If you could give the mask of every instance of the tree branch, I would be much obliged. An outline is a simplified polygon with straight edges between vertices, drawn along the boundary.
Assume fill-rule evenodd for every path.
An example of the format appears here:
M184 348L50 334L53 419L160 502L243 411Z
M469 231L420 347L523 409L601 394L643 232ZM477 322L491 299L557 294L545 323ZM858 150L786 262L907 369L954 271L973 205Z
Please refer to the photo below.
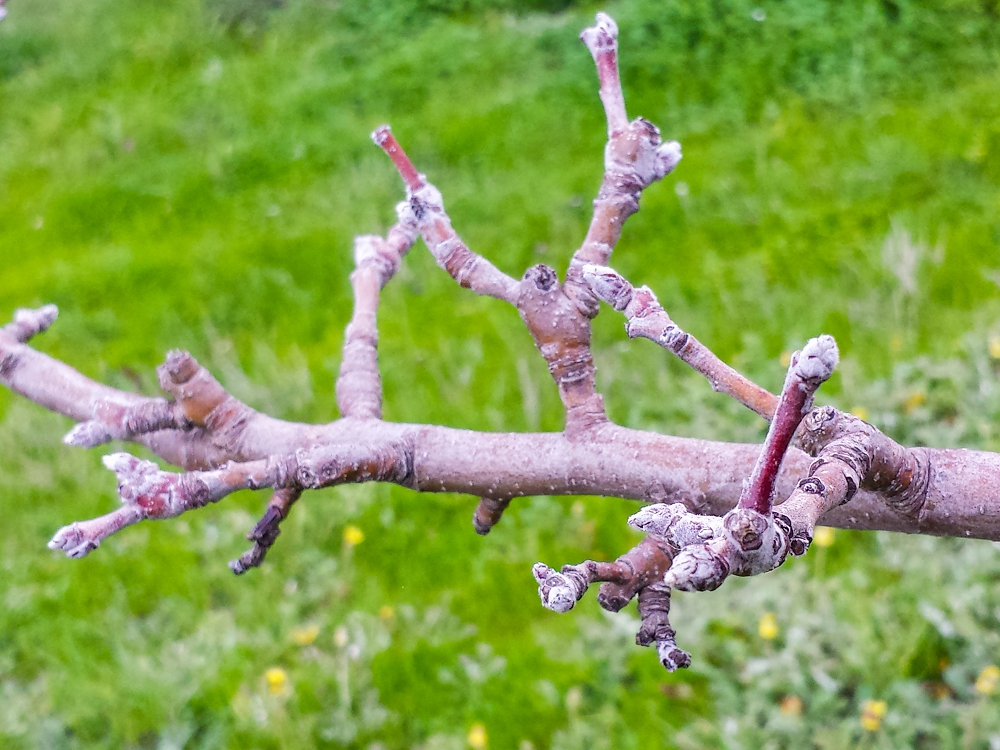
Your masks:
M671 588L706 590L719 586L729 574L757 576L808 550L817 521L846 528L876 529L1000 540L1000 456L988 452L902 447L869 424L830 407L812 408L812 396L836 364L836 346L830 337L815 338L794 356L779 398L737 373L673 322L648 288L636 288L606 265L626 219L637 210L640 192L677 166L680 145L661 142L658 129L641 118L628 122L618 74L616 26L602 13L596 24L582 35L596 62L608 127L604 176L585 241L573 256L564 284L549 266L532 266L518 282L467 248L454 231L439 192L415 168L386 126L372 134L405 180L407 199L397 207L399 220L384 237L360 236L355 243L354 312L346 331L336 394L342 418L322 425L287 422L261 414L236 399L187 352L171 351L157 373L168 398L150 398L103 386L27 344L56 320L55 306L16 312L13 322L0 329L0 382L28 399L77 422L64 441L86 448L118 439L142 445L185 472L173 474L123 452L106 456L105 463L117 476L121 506L109 514L60 528L48 546L82 558L115 532L146 519L166 519L214 502L239 489L272 488L266 511L249 536L254 546L230 565L237 574L259 565L280 533L280 524L305 490L354 482L390 482L415 491L468 493L480 498L473 519L477 533L490 532L514 497L540 494L621 496L651 503L628 520L647 537L613 562L589 561L555 570L539 562L533 570L544 606L565 613L597 582L601 607L616 612L637 598L641 624L636 643L655 648L668 671L690 664L690 657L678 648L668 620ZM560 433L481 433L438 426L383 422L376 321L381 288L391 279L419 232L437 261L461 286L514 304L548 366L566 411L566 428ZM648 338L674 353L707 378L712 386L772 421L763 447L687 439L628 429L609 422L596 387L590 328L601 298L626 315L628 336ZM804 451L789 446L796 435Z
M567 292L586 316L592 318L597 314L597 300L582 278L582 267L588 264L606 265L620 237L625 221L638 210L641 191L673 171L682 158L680 143L674 141L662 143L658 127L640 117L628 123L618 70L617 51L618 28L614 21L604 13L598 13L595 26L585 29L580 36L594 57L600 83L600 96L605 110L608 127L608 140L605 150L605 174L597 197L594 201L594 211L587 234L581 247L574 253L567 275Z

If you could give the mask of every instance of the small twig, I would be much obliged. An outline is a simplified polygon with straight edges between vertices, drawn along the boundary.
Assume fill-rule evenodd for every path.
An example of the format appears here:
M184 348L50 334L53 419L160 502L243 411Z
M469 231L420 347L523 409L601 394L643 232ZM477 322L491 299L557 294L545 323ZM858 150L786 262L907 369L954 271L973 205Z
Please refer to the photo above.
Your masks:
M417 235L416 222L408 203L401 203L397 208L400 215L399 220L389 231L386 238L368 235L356 237L354 248L356 270L351 275L355 303L352 319L345 332L342 360L336 385L337 404L343 416L364 419L382 419L382 387L377 355L378 335L376 320L381 288L394 276L400 265L402 256L406 254L415 242Z
M156 520L168 519L218 501L235 491L268 487L300 490L371 481L387 481L406 484L412 463L405 447L392 442L376 445L321 445L307 451L241 463L231 463L217 470L188 472L181 474L162 471L155 463L139 459L127 453L118 453L103 457L104 465L118 477L118 491L123 507L112 513L93 520L77 522L59 530L48 544L51 549L62 549L69 557L82 557L98 547L103 539L125 527L145 519Z
M739 507L765 515L770 514L773 502L774 490L781 464L796 431L806 413L811 409L814 395L819 386L831 376L839 360L839 352L832 336L825 335L810 340L801 352L793 353L782 391L762 449L750 479L739 501Z
M836 344L830 335L809 340L803 350L793 354L775 415L749 481L745 485L737 507L723 516L721 535L713 528L714 538L701 544L689 544L678 553L664 580L667 585L687 591L715 590L731 574L746 576L767 572L781 565L791 549L795 533L791 520L782 513L772 513L774 489L782 461L794 434L806 411L811 407L813 396L819 385L830 377L838 359ZM675 521L668 524L668 531L675 525Z
M387 126L383 125L373 132L372 139L392 160L407 187L407 195L420 233L439 266L448 272L462 286L481 294L516 304L519 285L517 281L502 272L486 259L471 251L457 235L444 208L443 199L439 191L417 171Z
M27 343L31 338L44 332L53 324L58 316L58 309L56 305L50 304L36 309L22 308L15 311L14 320L2 329L20 343ZM0 0L0 12L3 11L3 0Z
M759 386L728 365L697 339L677 326L659 303L654 293L646 286L636 288L613 269L605 266L587 265L583 267L583 278L595 295L626 316L626 332L630 338L644 337L671 352L707 379L714 390L728 395L767 420L771 419L778 402L777 397Z
M533 567L533 574L539 585L538 593L544 607L556 612L563 613L569 611L583 596L592 583L604 582L597 600L605 610L618 612L644 587L660 580L670 564L671 556L669 547L659 537L649 536L613 562L597 562L588 560L576 565L564 565L558 573L539 561Z
M675 141L662 142L658 127L640 117L628 123L618 69L617 50L617 27L612 19L604 13L598 13L595 26L585 29L581 36L594 58L600 82L600 95L607 119L608 139L604 154L605 172L599 192L594 201L594 212L583 243L573 256L567 273L566 290L584 315L593 318L598 312L597 300L582 278L582 267L587 264L606 265L621 235L624 222L638 210L641 191L671 172L681 160L681 145Z
M287 517L292 505L301 497L301 490L297 488L279 488L273 492L263 516L246 538L253 541L253 546L239 558L230 562L229 566L236 575L241 575L253 568L261 565L266 555L280 534L280 523Z
M477 534L486 536L500 520L503 514L510 504L512 498L498 498L484 497L479 500L473 515L473 525Z
M638 646L649 646L655 644L659 660L669 673L681 668L688 668L691 664L691 656L677 646L675 639L676 634L669 621L671 589L660 581L645 587L638 593L638 609L641 619L641 626L635 640Z

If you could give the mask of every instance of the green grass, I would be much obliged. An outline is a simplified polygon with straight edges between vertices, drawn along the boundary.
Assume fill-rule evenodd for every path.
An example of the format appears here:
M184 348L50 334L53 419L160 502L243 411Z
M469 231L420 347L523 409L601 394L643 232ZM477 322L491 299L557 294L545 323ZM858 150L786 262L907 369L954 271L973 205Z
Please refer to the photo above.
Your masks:
M690 671L667 676L650 652L634 647L635 611L607 616L590 596L570 615L556 616L538 606L530 564L614 558L637 540L623 523L634 503L593 498L533 498L515 504L489 538L476 537L468 520L475 500L368 485L314 493L296 507L265 567L237 580L224 564L241 552L264 497L245 493L192 516L128 529L80 563L55 556L43 544L59 526L112 508L114 484L98 457L59 444L68 422L2 393L0 410L0 746L16 748L465 748L471 726L485 724L491 749L672 747L998 747L1000 699L973 689L981 669L1000 660L1000 558L993 544L845 532L774 574L675 599L675 626L696 663ZM0 30L0 311L55 301L62 317L36 345L106 382L155 393L154 367L171 347L187 347L238 396L276 416L321 421L336 417L332 388L350 302L351 237L387 228L402 185L367 133L388 121L421 169L442 189L455 225L472 247L514 275L541 261L563 270L584 233L600 173L604 127L591 60L576 36L598 8L555 0L395 0L371 9L359 0L86 1L14 0ZM620 1L606 7L620 25L627 103L684 144L685 159L672 177L648 190L612 261L632 281L650 284L679 323L767 387L781 383L780 356L822 330L836 335L846 360L822 397L845 408L864 407L874 422L907 443L1000 449L1000 379L987 342L1000 334L1000 12L995 2ZM388 418L493 430L560 429L561 409L543 363L513 310L461 291L418 246L385 292L379 333ZM604 312L595 323L598 375L612 417L628 426L721 439L759 440L764 426L646 342L625 342L619 318ZM888 702L880 731L866 734L858 720L865 699ZM766 641L756 631L762 613L775 612L781 634ZM285 668L287 686L272 696L264 672ZM298 646L293 632L317 624L316 643ZM349 523L366 535L353 550L342 542ZM782 698L801 698L801 715L782 714Z

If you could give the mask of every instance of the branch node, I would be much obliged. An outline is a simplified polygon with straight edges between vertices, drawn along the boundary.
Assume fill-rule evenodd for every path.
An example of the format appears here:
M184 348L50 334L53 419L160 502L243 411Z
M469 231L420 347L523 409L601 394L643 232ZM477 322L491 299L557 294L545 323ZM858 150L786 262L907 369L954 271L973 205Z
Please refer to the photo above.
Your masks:
M824 382L830 378L839 361L839 351L835 340L832 336L824 334L818 337L810 339L792 363L789 374L804 382L813 392Z
M684 591L709 591L717 589L731 573L729 561L730 553L725 539L717 539L705 544L688 546L680 551L674 558L671 566L664 578L664 582L667 586Z
M58 307L52 303L38 308L20 308L15 311L13 322L7 328L20 343L27 343L31 338L45 332L54 322L58 316Z
M544 564L539 562L534 565L532 569L533 576L538 584L538 592L542 603L545 608L558 613L565 613L572 609L588 588L590 582L573 566L564 566L562 572L558 572Z

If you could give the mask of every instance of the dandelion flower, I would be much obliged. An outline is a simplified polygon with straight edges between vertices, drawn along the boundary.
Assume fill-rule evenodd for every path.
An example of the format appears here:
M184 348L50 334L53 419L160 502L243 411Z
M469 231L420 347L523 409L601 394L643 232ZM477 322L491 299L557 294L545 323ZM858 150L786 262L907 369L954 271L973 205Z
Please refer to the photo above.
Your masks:
M780 713L785 716L797 717L801 715L803 706L802 700L798 697L794 695L788 695L781 700L780 707Z
M267 683L269 692L273 695L280 695L287 692L289 684L289 679L287 671L280 667L271 667L265 671L264 676Z
M316 624L293 629L291 632L291 638L298 646L307 646L313 643L316 639L320 631L320 627Z
M468 743L473 750L485 750L488 745L488 738L485 726L481 723L474 723L470 729L467 737Z
M343 542L349 547L353 547L358 545L364 541L365 536L362 530L358 527L354 525L349 525L344 529L343 536Z
M990 337L988 347L989 354L994 359L1000 359L1000 336L995 335Z
M758 630L760 637L766 640L772 640L776 638L780 631L775 614L771 612L767 612L760 618Z
M862 704L861 723L866 731L873 732L877 731L881 726L881 722L887 711L887 705L885 701L879 700L867 700Z
M825 548L833 545L835 538L835 531L833 528L822 526L817 526L814 530L813 544L819 547Z
M980 693L986 695L991 695L995 694L1000 683L1000 668L996 665L989 665L983 669L976 681L975 686L975 690Z

